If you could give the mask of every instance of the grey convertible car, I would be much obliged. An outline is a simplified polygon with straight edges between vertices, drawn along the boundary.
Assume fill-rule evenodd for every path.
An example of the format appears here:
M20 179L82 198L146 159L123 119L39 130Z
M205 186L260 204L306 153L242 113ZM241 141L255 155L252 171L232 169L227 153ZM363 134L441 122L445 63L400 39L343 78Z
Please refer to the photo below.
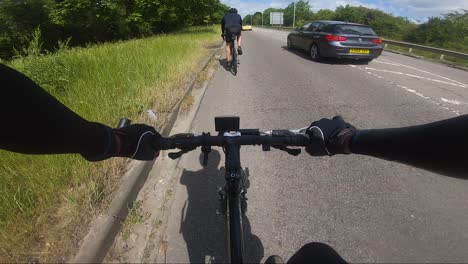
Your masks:
M298 28L289 33L287 39L287 45L289 49L296 48L304 50L310 53L312 60L317 61L327 57L340 58L351 58L369 61L381 55L383 49L382 40L369 26L365 25L340 21L313 21L306 24L300 28Z

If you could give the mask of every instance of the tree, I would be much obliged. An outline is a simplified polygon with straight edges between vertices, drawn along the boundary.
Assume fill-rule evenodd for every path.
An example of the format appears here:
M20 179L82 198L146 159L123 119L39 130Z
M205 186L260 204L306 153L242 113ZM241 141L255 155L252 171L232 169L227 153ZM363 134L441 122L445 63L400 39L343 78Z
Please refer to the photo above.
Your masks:
M47 50L53 50L59 40L65 40L71 37L70 45L83 45L91 43L139 37L157 33L173 31L189 25L205 25L212 22L219 23L228 7L217 0L82 0L0 0L0 58L7 59L12 57L15 48L20 50L28 45L28 40L34 31L39 27L44 43L43 47Z
M229 8L229 7L219 2L216 5L215 10L212 15L212 19L213 23L217 23L215 24L221 23L221 21L225 13L228 12Z
M261 25L262 23L262 13L260 12L256 12L253 16L253 25Z
M364 23L364 14L360 13L358 9L349 5L345 5L347 6L338 6L335 11L335 18L336 20L345 21L356 23Z
M453 12L446 14L442 17L432 17L426 22L413 29L405 36L405 40L422 44L456 50L464 52L468 52L468 10L462 10L462 12Z
M327 9L322 9L320 10L314 14L313 15L311 20L331 20L335 19L335 15L334 11Z
M72 44L78 44L90 42L107 41L121 37L128 32L128 27L125 18L125 10L120 0L55 0L50 13L51 22L61 27L63 38L72 37Z
M246 15L243 19L243 24L246 25L250 25L252 20L253 19L251 14Z
M301 25L305 23L307 21L311 20L313 13L310 8L311 8L308 1L305 1L301 0L296 2L296 8L295 15L296 21L295 26ZM294 3L290 3L284 10L284 24L287 26L292 26L293 24L294 12Z
M67 39L71 37L71 45L76 45L146 36L157 33L173 31L190 25L205 25L211 23L219 23L229 8L218 0L163 0L0 0L0 59L10 59L14 54L14 50L22 50L28 46L34 32L40 32L42 47L46 50L53 51L57 46L58 41ZM381 36L393 39L406 41L458 50L467 52L468 47L468 11L447 13L441 17L432 17L425 23L417 25L402 17L397 17L377 9L372 9L361 6L357 7L348 5L337 7L335 11L329 10L320 10L315 14L311 11L309 2L301 0L296 2L296 27L308 21L321 19L350 21L369 25ZM294 3L290 3L285 9L268 8L262 12L256 12L252 15L247 15L243 20L245 24L250 24L252 19L254 25L260 25L263 19L265 25L269 25L271 12L284 12L284 25L289 26L293 24Z
M348 5L337 7L334 13L333 20L345 21L363 24L371 26L378 35L397 40L402 39L404 34L416 26L407 19L402 17L396 17L377 9L373 9L361 6L358 7ZM328 11L326 15L331 15Z
M25 0L21 1L11 0L0 1L0 58L11 58L14 54L14 50L20 50L28 44L28 42L36 28L40 27L43 32L44 39L47 40L43 44L43 48L52 48L55 44L58 37L58 29L50 22L49 17L51 1L47 0Z

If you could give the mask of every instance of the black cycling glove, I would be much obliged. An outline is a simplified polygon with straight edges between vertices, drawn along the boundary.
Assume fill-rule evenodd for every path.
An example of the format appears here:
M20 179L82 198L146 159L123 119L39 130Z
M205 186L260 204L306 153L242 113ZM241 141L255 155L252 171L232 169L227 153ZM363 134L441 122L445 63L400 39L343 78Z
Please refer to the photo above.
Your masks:
M311 137L311 144L306 147L306 151L313 156L324 156L326 155L331 156L335 154L351 154L350 143L354 134L356 133L356 128L350 124L345 122L342 117L336 116L332 119L326 119L324 118L318 121L312 122L306 133Z
M162 136L152 127L147 125L141 124L134 124L117 129L113 129L115 137L115 141L114 154L111 156L120 157L126 157L138 160L152 160L156 158L159 154L159 150L155 149L152 143Z

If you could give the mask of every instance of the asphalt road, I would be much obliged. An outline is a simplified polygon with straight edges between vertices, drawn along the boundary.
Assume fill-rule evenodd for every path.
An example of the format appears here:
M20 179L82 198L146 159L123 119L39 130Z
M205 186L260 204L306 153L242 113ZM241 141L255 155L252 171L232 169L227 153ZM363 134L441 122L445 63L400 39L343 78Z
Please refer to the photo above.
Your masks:
M246 258L248 262L260 262L274 253L287 259L308 242L323 242L334 248L345 260L353 262L468 262L468 181L446 177L396 163L355 155L313 158L304 153L296 158L280 151L262 152L260 148L244 147L241 156L244 169L248 168L249 180L246 231ZM344 62L332 61L317 63L309 60L306 54L285 49L287 33L255 28L253 32L244 33L244 55L240 56L239 74L234 76L220 67L207 90L194 121L193 132L214 131L214 116L227 114L240 115L242 128L258 128L265 130L276 128L297 128L309 125L311 121L339 114L358 128L378 128L414 125L468 113L468 73L454 68L387 52L367 65L349 61ZM199 165L199 152L192 152L184 157L180 164L184 169L176 188L173 205L166 232L168 247L166 258L167 263L184 262L226 262L226 233L223 217L216 215L217 203L216 189L223 184L222 167L223 161L218 152L213 154L207 169Z

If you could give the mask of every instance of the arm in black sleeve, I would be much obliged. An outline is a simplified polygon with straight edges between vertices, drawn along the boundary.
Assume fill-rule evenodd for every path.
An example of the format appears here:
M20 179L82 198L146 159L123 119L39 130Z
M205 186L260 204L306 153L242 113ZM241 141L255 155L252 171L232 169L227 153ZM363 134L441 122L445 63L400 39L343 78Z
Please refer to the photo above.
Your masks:
M445 175L468 179L468 115L458 117L427 124L416 126L400 128L383 129L361 130L355 134L350 146L353 153L373 156L380 158L399 162L440 173Z
M221 31L223 35L225 31L225 16L223 16L221 23Z
M111 128L99 123L88 122L72 111L57 100L26 76L0 63L0 83L1 87L0 108L2 126L0 130L0 149L23 153L36 154L42 154L79 153L89 160L100 160L102 155L109 152L114 143L115 137Z
M242 28L243 24L242 18L239 14L239 19L241 28Z

